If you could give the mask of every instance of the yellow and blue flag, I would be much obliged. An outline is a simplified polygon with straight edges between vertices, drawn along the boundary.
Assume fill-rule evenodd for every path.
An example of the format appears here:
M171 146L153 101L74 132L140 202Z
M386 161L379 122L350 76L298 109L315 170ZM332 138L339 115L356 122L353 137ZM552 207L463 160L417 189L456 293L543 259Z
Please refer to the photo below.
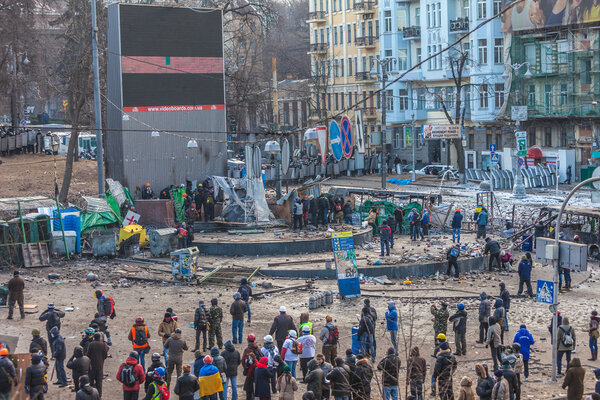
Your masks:
M200 397L208 396L219 392L223 391L223 388L221 376L217 367L211 364L205 364L200 370L198 379L200 388L199 393Z

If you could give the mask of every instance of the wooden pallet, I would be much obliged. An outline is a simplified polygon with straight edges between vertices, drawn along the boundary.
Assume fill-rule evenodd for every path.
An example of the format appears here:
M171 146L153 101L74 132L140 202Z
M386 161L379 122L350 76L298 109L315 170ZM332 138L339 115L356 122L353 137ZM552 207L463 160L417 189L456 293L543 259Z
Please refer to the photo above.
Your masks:
M50 266L50 259L49 254L48 247L47 243L41 243L37 242L39 243L22 244L21 249L23 257L23 265L25 268L38 267Z

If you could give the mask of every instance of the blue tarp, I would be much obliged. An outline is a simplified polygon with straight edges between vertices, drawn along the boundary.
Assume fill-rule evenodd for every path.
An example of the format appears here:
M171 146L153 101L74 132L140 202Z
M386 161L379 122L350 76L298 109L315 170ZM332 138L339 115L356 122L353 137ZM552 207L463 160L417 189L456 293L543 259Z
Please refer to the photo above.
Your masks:
M412 180L410 179L405 179L391 178L386 181L388 182L399 185L408 185L412 183Z

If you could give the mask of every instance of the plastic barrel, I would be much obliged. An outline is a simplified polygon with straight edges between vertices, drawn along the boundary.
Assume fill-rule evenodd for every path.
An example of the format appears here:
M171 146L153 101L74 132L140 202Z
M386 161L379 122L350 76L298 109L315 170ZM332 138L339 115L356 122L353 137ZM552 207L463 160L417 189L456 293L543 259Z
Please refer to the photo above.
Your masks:
M527 252L528 252L532 251L533 243L533 236L529 237L531 235L523 235L522 240L523 240L522 247L522 251ZM529 239L526 238L530 237L529 238Z
M358 331L359 327L357 326L353 326L352 329L352 351L354 355L358 355L360 352L361 348L360 341L358 335Z
M309 297L309 309L312 310L317 308L316 302L316 298L314 296L310 296L312 297Z

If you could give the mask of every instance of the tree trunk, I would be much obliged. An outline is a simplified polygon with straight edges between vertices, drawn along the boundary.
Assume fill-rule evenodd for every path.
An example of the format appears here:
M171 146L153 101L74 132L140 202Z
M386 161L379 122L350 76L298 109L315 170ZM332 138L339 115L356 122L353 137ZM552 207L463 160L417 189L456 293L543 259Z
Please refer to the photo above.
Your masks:
M72 122L71 136L67 152L64 175L60 192L59 199L60 203L67 204L67 199L72 177L73 168L73 164L77 147L79 132L79 115L77 115Z

